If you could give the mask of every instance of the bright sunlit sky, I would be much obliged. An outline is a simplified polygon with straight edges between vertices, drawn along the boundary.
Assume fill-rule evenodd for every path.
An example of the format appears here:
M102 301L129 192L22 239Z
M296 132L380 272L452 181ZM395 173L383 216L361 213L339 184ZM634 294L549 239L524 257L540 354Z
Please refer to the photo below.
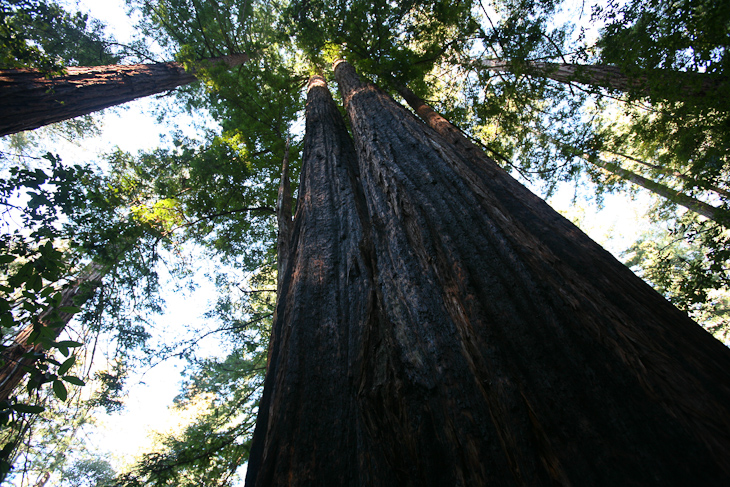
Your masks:
M130 461L133 455L150 446L149 434L155 429L165 429L174 426L181 419L168 409L173 397L178 393L180 376L183 366L182 361L170 360L146 371L129 382L131 386L124 413L102 417L99 432L85 436L89 448L98 452L108 451L120 462ZM107 152L116 146L135 154L138 150L151 149L159 145L160 135L170 132L170 125L157 123L155 115L148 113L156 101L145 99L126 104L124 109L107 110L102 117L102 137L83 141L81 148L58 142L52 150L59 153L65 162L97 160L100 153ZM624 197L611 195L605 197L605 210L598 212L594 204L586 203L580 192L591 192L589 188L578 191L577 205L573 203L574 189L571 185L558 192L550 201L553 207L578 223L589 235L615 253L622 251L635 239L640 229L637 223L637 211L641 215L640 204ZM167 314L155 319L155 328L160 333L177 333L181 326L197 319L204 313L213 294L212 287L201 278L201 289L196 293L183 296L167 291L165 297L167 304ZM128 18L122 0L84 0L79 2L67 2L71 9L77 8L106 23L119 42L130 40L134 33L133 21ZM188 117L176 117L175 122L182 130L192 123Z

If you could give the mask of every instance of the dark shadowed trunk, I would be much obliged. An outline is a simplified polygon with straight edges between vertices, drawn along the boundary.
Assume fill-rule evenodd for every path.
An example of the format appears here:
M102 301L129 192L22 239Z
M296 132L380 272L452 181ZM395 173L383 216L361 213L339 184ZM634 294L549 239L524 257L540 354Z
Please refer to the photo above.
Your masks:
M519 73L547 77L563 83L578 83L602 87L611 90L632 93L641 96L678 100L689 97L711 97L726 93L728 85L727 77L701 73L664 70L654 70L648 73L639 70L629 73L616 66L604 65L586 65L529 61L520 65ZM505 72L516 72L515 66L508 61L486 59L478 62L480 66L492 71Z
M565 484L682 485L699 481L695 476L699 471L707 475L706 485L721 485L727 478L729 425L727 420L728 350L676 309L581 232L508 175L454 127L410 93L402 93L420 116L444 138L435 138L423 133L418 137L453 168L449 179L432 177L448 196L443 220L448 226L460 221L464 230L423 231L421 241L445 241L435 246L444 257L443 274L456 282L448 287L459 289L454 321L469 325L476 357L487 359L488 367L475 373L477 382L491 385L485 393L490 399L489 414L504 442L504 454L518 482L531 483L530 476L549 475ZM360 87L352 99L368 97L381 103L367 112L381 114L393 103L372 88ZM399 160L406 160L390 138L373 131L378 144ZM432 202L412 205L425 213L446 196L432 195ZM415 124L393 107L393 118L410 127ZM419 155L420 167L448 169ZM369 118L351 101L351 117ZM415 165L407 177L415 179L420 171ZM457 207L457 201L470 199L474 202ZM443 145L457 150L456 158ZM428 187L420 182L418 195ZM404 134L403 127L390 133ZM405 162L397 165L405 173Z
M47 78L34 69L0 70L0 136L37 128L49 124L87 114L143 97L170 90L195 80L193 73L186 72L180 63L166 63L66 68L67 75ZM248 54L239 54L206 60L210 63L223 62L232 68L248 60Z
M3 351L1 356L4 363L0 369L0 403L8 399L27 373L26 367L32 366L38 358L30 353L33 352L39 354L45 351L42 345L33 342L31 338L35 331L33 325L29 325L16 336L12 345ZM62 299L57 307L43 313L39 317L39 321L43 326L50 327L54 333L53 339L57 338L63 331L74 315L60 310L60 308L78 306L78 300L85 300L99 284L110 267L92 262L82 271L77 279L62 291Z
M358 169L354 169L346 134L323 86L310 89L300 205L295 222L291 259L284 282L271 344L271 354L247 476L247 486L304 485L419 486L546 485L725 485L730 479L730 352L571 224L509 176L441 118L442 137L372 85L360 83L351 66L340 62L335 70L355 138Z
M372 303L371 277L368 273L369 264L361 249L367 248L353 190L356 179L356 157L349 134L322 78L315 77L310 80L306 112L307 121L299 195L287 268L281 270L284 274L271 340L267 373L248 467L247 486L306 485L338 486L357 484L360 470L359 445L366 439L357 434L356 385L360 371L358 356Z

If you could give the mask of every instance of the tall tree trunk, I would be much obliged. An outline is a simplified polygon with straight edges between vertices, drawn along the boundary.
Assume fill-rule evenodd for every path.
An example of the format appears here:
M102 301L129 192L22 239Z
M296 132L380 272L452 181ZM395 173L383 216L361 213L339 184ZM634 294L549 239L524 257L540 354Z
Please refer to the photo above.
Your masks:
M587 350L600 346L607 355L600 359L606 365L596 366L594 357L560 379L561 389L578 387L582 377L586 387L584 394L602 394L607 402L596 411L604 410L625 427L632 422L646 422L643 427L632 432L619 433L621 440L613 445L608 433L589 438L588 431L598 432L595 420L586 417L587 409L572 420L566 418L566 424L584 424L586 428L574 445L584 444L586 465L609 461L614 466L602 465L600 470L614 468L618 484L660 485L665 481L648 478L657 470L647 465L643 470L637 458L644 457L663 472L684 470L680 477L665 480L667 485L692 484L692 462L704 463L702 450L706 449L707 460L713 457L715 474L709 475L705 485L721 485L728 474L728 423L724 419L713 426L710 410L702 410L699 395L706 397L706 406L717 412L727 407L717 400L728 393L727 350L692 323L570 223L510 177L488 158L456 128L407 90L402 90L403 96L419 115L477 168L484 168L488 178L484 180L497 200L496 215L510 215L515 225L532 234L529 239L512 239L522 251L525 269L539 269L541 259L549 268L549 272L536 278L554 297L566 300L568 314L561 317L560 332L555 334L554 340L564 340L580 330L566 327L570 322L583 323ZM687 439L665 443L648 430L664 428L652 422L658 417L644 416L651 407L674 418L670 431ZM636 458L620 457L620 444L628 440L634 442ZM614 380L638 381L638 385L622 391ZM551 355L558 360L574 360L569 354ZM620 371L622 377L605 375L606 369ZM590 388L603 382L602 393ZM705 348L713 357L704 361ZM597 471L591 482L603 476ZM572 480L576 486L587 482ZM678 468L673 462L685 464Z
M697 199L684 193L624 168L617 162L605 161L594 155L588 154L547 134L535 130L534 132L547 138L553 143L569 150L589 163L634 184L687 209L723 225L730 225L730 220L724 210ZM643 164L649 164L633 159Z
M12 345L2 352L2 359L5 363L0 369L0 402L7 400L20 383L27 372L26 367L32 366L38 358L26 355L32 352L42 353L44 350L41 344L33 343L31 337L34 332L34 327L31 323L16 336ZM86 298L98 285L110 267L93 262L82 270L76 280L62 291L62 298L58 306L43 313L39 316L39 320L42 325L51 328L54 333L53 339L57 338L63 331L74 315L60 310L61 308L76 306L75 300Z
M37 128L49 124L87 114L139 98L170 90L196 80L194 74L186 71L180 63L166 63L66 68L68 75L46 78L36 70L24 69L0 70L0 136ZM245 53L206 60L210 63L222 62L232 67L242 64L250 58Z
M730 198L730 192L717 186L702 180L695 179L675 170L666 168L662 166L648 162L630 155L610 150L611 149L601 149L610 154L629 160L658 172L678 179L684 182L686 187L696 187L708 191L712 191L718 195Z
M295 222L294 248L272 337L272 351L247 476L247 486L302 485L453 486L458 485L726 485L730 474L730 351L539 199L517 183L475 147L447 129L442 137L373 86L361 83L350 66L339 62L335 70L355 138L359 170L348 170L344 136L336 121L326 125L310 90L300 211Z
M646 189L655 194L665 198L670 201L716 222L726 225L730 224L730 222L722 209L716 207L657 182L644 177L636 173L621 167L619 163L604 161L588 154L580 154L582 158L590 163L622 178Z
M525 74L543 76L564 83L578 83L598 86L612 90L633 93L637 95L678 100L688 97L709 97L725 92L728 85L727 77L700 73L663 70L654 70L650 72L627 72L616 66L604 65L585 65L528 61L520 65ZM485 59L478 62L480 66L489 70L501 72L515 72L515 66L509 61Z
M309 82L306 112L306 128L299 194L288 263L286 267L272 332L267 371L248 467L246 485L255 486L295 485L352 486L359 482L360 464L368 462L367 449L360 452L358 445L372 441L362 434L363 429L356 406L357 382L362 369L359 365L367 324L373 312L370 264L363 250L368 248L360 219L364 206L361 196L354 194L358 177L355 151L344 123L321 77L313 77ZM364 485L378 485L377 480L369 484L365 478Z

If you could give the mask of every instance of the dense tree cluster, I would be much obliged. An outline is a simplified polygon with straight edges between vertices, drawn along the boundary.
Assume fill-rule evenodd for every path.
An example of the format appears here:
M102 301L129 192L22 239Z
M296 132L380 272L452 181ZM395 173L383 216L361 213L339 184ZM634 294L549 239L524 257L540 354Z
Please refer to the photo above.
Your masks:
M34 463L39 486L53 478L68 486L85 476L94 485L233 485L248 464L247 486L318 484L433 485L632 483L643 485L720 485L730 476L727 414L730 354L717 342L508 174L550 195L565 182L592 188L597 196L638 187L654 197L651 229L624 253L625 263L685 313L722 338L730 325L730 184L730 85L727 72L730 7L721 2L636 0L577 7L566 1L511 1L127 0L139 17L139 41L124 47L106 34L104 25L45 0L2 0L0 4L0 107L12 133L175 88L175 105L218 124L195 139L171 133L169 146L138 154L110 151L103 171L65 163L51 153L23 167L7 168L0 192L4 228L0 244L0 322L4 339L0 375L1 476L18 457ZM194 344L180 342L154 354L186 356L191 364L177 407L204 409L195 421L123 472L115 472L105 459L79 452L69 464L61 454L96 408L116 409L136 349L150 354L142 309L159 310L156 263L191 248L220 264L219 300L210 313L227 348L220 358L196 358ZM82 344L93 336L115 343L115 367L86 376L92 356ZM168 64L119 64L152 61L151 43ZM54 440L27 440L32 426ZM66 338L72 318L86 331ZM189 267L170 261L182 280ZM82 400L78 385L96 391ZM76 418L62 427L61 414Z

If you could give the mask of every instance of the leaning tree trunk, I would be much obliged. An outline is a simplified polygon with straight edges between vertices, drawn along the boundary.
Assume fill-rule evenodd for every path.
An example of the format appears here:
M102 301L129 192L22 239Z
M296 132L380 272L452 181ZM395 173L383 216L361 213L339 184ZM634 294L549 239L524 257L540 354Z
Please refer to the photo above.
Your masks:
M702 180L698 180L684 174L676 170L663 167L663 166L651 163L627 154L614 151L607 149L603 149L604 151L616 156L629 160L649 168L652 170L660 173L683 181L686 187L695 187L706 191L710 191L730 199L730 192L727 190Z
M722 209L709 204L690 196L624 168L619 163L604 161L588 154L581 154L581 158L598 167L621 178L631 182L648 190L653 193L690 210L709 219L724 225L730 224L725 214Z
M180 63L166 63L88 67L66 67L67 75L48 78L36 70L24 69L0 70L0 136L37 128L49 124L87 114L143 97L170 90L196 80L194 74L186 71ZM245 53L207 60L208 63L222 62L233 68L250 59Z
M606 65L589 65L528 61L519 65L523 74L543 76L564 83L578 83L602 87L611 90L637 94L637 95L678 100L688 97L710 97L726 92L728 84L727 77L702 73L661 70L627 72L616 66ZM509 61L485 59L478 62L480 66L492 71L505 72L515 72L515 65Z
M300 210L295 221L294 247L272 336L272 349L247 476L247 486L311 485L443 486L464 485L726 485L730 478L730 351L576 228L510 177L472 145L446 130L441 137L372 85L361 83L350 66L340 62L335 70L355 138L359 169L352 169L346 139L332 109L318 108L310 89Z
M658 196L666 199L691 211L723 225L730 224L727 214L723 209L709 204L663 184L652 180L625 168L616 162L605 161L596 156L584 152L549 135L539 131L533 131L538 134L549 139L553 143L569 150L589 163L651 192ZM649 163L633 159L645 165ZM400 94L405 95L405 88ZM412 92L407 96L414 97Z
M0 402L6 401L17 387L27 373L27 368L32 366L37 359L37 354L43 353L44 349L42 345L32 340L35 329L31 323L15 337L13 344L2 352L1 357L4 363L0 369ZM75 314L59 310L63 308L76 306L79 299L83 300L98 286L109 267L93 262L83 269L75 281L66 287L62 292L61 302L57 306L42 313L39 317L39 324L52 330L54 340L61 334Z

